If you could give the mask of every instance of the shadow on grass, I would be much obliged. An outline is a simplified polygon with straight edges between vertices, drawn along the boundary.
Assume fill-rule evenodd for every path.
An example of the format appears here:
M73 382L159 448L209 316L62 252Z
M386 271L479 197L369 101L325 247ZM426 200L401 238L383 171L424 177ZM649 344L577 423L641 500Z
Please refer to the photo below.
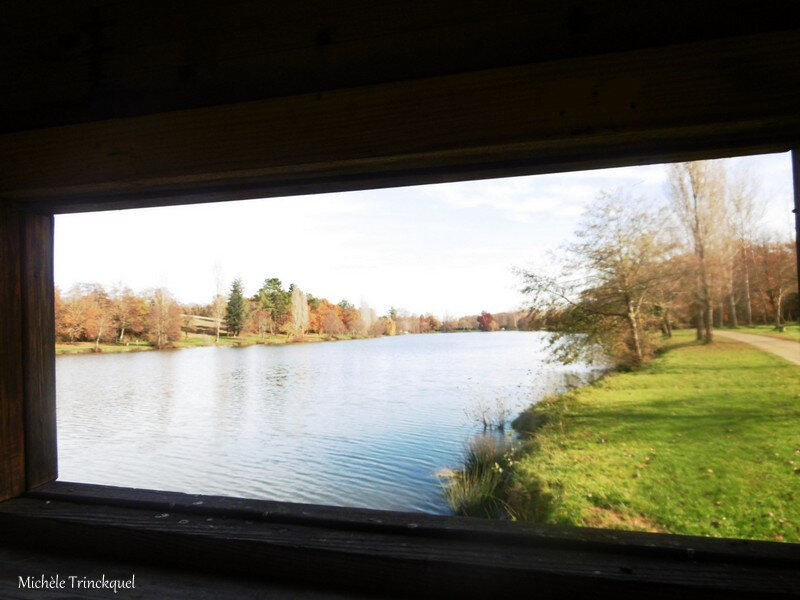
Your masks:
M661 357L674 350L694 346L702 345L702 342L695 340L689 340L691 341L681 342L660 346L655 349L653 353L654 357Z

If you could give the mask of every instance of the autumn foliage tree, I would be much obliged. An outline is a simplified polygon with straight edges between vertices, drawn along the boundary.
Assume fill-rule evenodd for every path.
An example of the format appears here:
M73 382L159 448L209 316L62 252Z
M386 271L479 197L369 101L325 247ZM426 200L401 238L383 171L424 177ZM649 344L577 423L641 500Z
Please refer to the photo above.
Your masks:
M148 332L150 340L157 349L169 347L171 343L180 339L181 331L181 312L179 306L166 288L159 288L153 291L150 301L150 306L148 316Z
M478 328L482 331L497 331L499 327L492 314L482 310L481 314L477 318Z

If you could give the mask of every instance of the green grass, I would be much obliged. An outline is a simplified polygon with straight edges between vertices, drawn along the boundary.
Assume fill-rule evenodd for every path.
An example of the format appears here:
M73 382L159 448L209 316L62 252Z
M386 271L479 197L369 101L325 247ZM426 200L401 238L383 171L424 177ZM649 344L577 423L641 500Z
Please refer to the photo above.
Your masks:
M472 439L466 449L461 470L445 469L436 474L440 480L445 498L454 513L463 516L498 518L508 513L508 507L505 501L504 492L507 486L506 480L514 461L515 449L506 438L483 434Z
M506 495L516 518L571 525L800 542L800 367L742 344L722 339L707 347L692 342L694 332L681 331L669 344L669 348L650 364L634 372L612 374L591 385L534 405L514 426L523 430L526 423L536 422L536 433L528 440L510 478Z
M774 325L766 325L740 326L732 331L744 333L753 333L761 335L777 337L783 339L792 340L800 342L800 324L796 323L787 323L783 332L776 330Z

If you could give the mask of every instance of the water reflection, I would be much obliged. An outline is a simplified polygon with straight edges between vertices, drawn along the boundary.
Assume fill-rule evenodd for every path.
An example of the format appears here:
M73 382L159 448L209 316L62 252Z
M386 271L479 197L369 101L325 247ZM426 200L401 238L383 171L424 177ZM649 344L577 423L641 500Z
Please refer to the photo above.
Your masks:
M447 513L435 473L444 467L455 466L469 437L482 429L466 412L478 401L490 403L501 399L511 418L536 399L586 380L595 372L582 365L567 367L545 363L543 334L527 332L421 335L282 347L202 348L171 352L58 357L57 363L60 478L67 480L314 503Z

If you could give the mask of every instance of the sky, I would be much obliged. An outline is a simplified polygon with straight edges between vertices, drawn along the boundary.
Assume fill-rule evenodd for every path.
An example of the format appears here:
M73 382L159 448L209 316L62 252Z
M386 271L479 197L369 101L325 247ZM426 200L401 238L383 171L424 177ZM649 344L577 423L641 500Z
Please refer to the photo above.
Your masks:
M242 278L246 295L253 295L267 277L278 277L286 287L293 282L306 292L336 302L345 299L358 306L365 302L382 315L391 308L450 317L520 309L525 303L514 268L550 269L558 259L558 248L571 239L582 211L603 190L625 189L633 198L665 199L667 169L663 164L557 174L316 195L55 216L55 283L66 293L76 282L100 283L109 288L120 284L139 291L166 286L181 303L210 303L220 279L225 294L234 278ZM746 169L758 183L758 197L765 206L765 225L790 237L793 228L791 162L789 153L728 159L731 170Z

